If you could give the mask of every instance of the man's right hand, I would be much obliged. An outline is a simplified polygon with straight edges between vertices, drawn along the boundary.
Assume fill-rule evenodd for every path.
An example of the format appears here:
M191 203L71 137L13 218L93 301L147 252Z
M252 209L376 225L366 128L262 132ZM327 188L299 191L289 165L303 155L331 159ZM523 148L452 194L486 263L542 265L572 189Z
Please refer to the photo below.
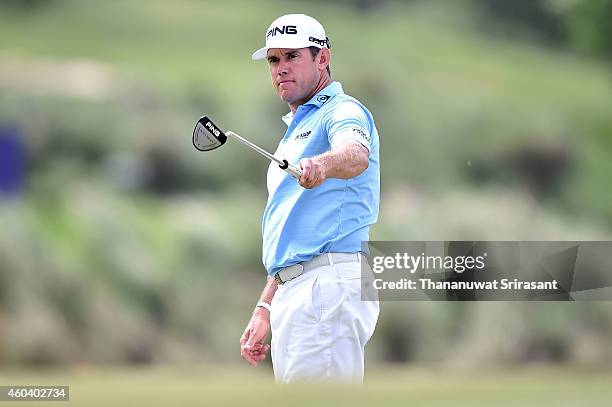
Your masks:
M266 353L270 350L270 345L263 343L267 336L270 328L269 315L269 311L261 307L257 307L253 313L251 318L240 340L241 350L241 355L247 362L253 366L257 366L260 362L264 360Z

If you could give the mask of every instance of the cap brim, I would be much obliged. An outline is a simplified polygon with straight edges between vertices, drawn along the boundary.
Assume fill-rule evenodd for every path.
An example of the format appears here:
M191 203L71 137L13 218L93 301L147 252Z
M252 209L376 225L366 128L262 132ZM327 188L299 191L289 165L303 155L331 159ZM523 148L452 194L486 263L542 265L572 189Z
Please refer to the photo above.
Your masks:
M252 60L258 60L265 59L267 55L268 47L263 47L256 51L252 54Z
M297 42L298 43L283 43L285 44L277 43L273 43L256 51L252 55L252 60L259 60L267 58L267 53L269 49L296 49L307 48L313 46L320 48L326 48L317 44Z

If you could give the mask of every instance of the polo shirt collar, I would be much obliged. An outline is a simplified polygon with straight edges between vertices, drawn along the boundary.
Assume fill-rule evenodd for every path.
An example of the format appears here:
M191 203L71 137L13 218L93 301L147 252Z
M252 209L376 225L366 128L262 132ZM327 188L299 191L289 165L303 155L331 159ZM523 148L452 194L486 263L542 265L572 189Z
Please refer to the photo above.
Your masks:
M308 102L304 103L304 105L313 105L319 108L330 99L334 96L340 93L343 93L343 89L340 82L334 81L327 86L312 97ZM286 115L282 116L282 120L289 126L294 118L294 114L290 110Z
M320 108L322 105L334 96L340 93L344 93L340 82L334 81L327 86L312 97L309 101L304 104L307 105L314 105Z

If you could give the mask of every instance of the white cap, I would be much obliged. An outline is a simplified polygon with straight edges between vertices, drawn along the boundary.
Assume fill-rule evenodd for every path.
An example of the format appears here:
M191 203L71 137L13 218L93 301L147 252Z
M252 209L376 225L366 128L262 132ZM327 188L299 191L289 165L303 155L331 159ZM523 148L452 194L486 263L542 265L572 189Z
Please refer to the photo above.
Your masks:
M330 48L329 40L326 36L323 26L315 19L309 16L302 14L290 14L279 17L275 20L266 31L265 40L265 46L252 54L252 59L257 60L266 58L268 49L275 48L283 48L296 49L314 46L320 48Z

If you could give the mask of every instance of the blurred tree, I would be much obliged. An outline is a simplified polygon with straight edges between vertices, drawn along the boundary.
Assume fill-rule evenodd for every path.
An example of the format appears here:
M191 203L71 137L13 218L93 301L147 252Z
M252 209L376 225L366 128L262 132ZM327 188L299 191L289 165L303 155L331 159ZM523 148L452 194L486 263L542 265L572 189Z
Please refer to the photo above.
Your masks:
M612 14L612 0L574 0L564 9L560 10L564 12L570 37L571 45L577 49L587 51L607 58L612 59ZM558 0L555 2L563 4L568 3L567 1L562 3Z
M25 11L31 11L38 8L42 6L48 6L54 2L51 0L0 0L0 7L5 6L15 9L19 9Z
M552 6L550 1L546 0L475 0L476 4L484 11L486 20L485 29L497 31L501 29L504 33L521 32L527 31L534 34L544 40L554 43L564 43L567 38L567 31L562 16L555 12L556 8Z
M388 0L342 0L337 2L339 3L345 4L362 11L371 11L379 9L386 5L388 2ZM414 0L404 0L405 2L412 1L416 1Z
M483 10L486 20L485 26L487 30L497 31L501 30L505 34L522 32L526 31L532 33L546 41L556 44L567 45L578 50L590 52L596 55L612 58L612 5L612 0L474 0L478 7Z
M512 181L518 182L527 187L534 197L541 199L560 199L563 187L567 184L575 169L576 158L570 148L559 143L530 142L532 143L518 145L507 150L494 155L488 159L476 160L467 170L468 177L477 184L492 182L508 184Z

